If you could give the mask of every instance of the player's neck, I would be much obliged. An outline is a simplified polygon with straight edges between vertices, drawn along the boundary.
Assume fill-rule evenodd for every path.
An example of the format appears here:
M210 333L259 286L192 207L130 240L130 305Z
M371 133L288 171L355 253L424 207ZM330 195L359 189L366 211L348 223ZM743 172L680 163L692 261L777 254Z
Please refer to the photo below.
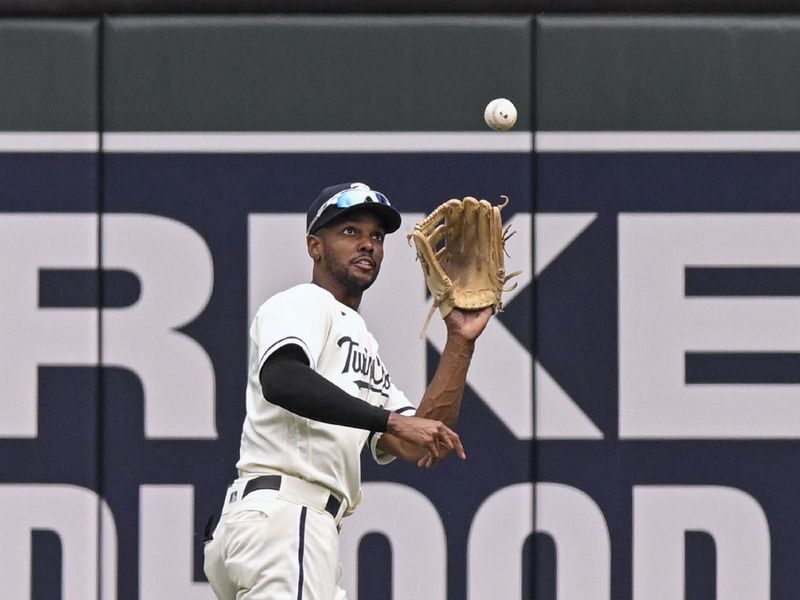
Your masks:
M315 272L312 277L312 283L317 285L330 292L336 300L355 311L359 311L358 310L362 296L361 292L354 294L339 284L332 278L326 277L322 274Z

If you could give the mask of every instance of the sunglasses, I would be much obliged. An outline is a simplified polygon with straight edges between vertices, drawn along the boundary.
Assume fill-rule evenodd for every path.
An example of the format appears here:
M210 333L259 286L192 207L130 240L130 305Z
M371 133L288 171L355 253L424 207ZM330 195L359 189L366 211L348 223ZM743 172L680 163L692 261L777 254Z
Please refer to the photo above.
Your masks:
M341 191L322 204L307 229L307 234L313 230L316 223L327 208L334 205L341 209L348 208L362 204L371 203L378 203L387 206L391 206L387 197L378 191L353 188Z

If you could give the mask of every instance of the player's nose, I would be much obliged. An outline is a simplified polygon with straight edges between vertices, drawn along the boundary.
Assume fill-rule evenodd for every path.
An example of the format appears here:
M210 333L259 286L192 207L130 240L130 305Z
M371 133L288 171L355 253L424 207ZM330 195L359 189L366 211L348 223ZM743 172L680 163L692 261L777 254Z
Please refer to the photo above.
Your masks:
M373 240L371 236L363 236L359 242L359 251L373 253L374 251L374 244Z

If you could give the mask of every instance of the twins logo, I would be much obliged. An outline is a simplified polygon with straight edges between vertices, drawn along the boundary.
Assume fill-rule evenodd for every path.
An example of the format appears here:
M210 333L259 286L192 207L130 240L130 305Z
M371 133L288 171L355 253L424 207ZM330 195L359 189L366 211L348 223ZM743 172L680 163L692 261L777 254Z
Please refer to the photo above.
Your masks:
M389 374L378 357L370 355L361 345L348 336L343 336L336 342L339 347L347 346L347 354L342 373L352 372L362 375L367 379L357 379L353 381L360 389L367 389L388 397L387 391L391 384Z

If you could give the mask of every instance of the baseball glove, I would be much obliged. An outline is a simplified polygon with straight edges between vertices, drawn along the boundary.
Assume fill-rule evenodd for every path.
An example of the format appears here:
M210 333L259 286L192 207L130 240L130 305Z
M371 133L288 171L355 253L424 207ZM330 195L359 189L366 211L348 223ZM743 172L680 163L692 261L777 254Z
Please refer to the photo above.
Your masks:
M437 306L444 319L454 308L470 310L492 307L497 313L502 307L501 295L503 291L511 291L516 285L506 289L506 283L521 272L506 275L504 265L505 243L512 234L510 226L503 230L501 210L508 204L508 197L502 196L505 202L495 207L488 201L469 197L448 200L415 226L408 238L413 239L427 285L433 297L433 305L423 328L423 335Z

